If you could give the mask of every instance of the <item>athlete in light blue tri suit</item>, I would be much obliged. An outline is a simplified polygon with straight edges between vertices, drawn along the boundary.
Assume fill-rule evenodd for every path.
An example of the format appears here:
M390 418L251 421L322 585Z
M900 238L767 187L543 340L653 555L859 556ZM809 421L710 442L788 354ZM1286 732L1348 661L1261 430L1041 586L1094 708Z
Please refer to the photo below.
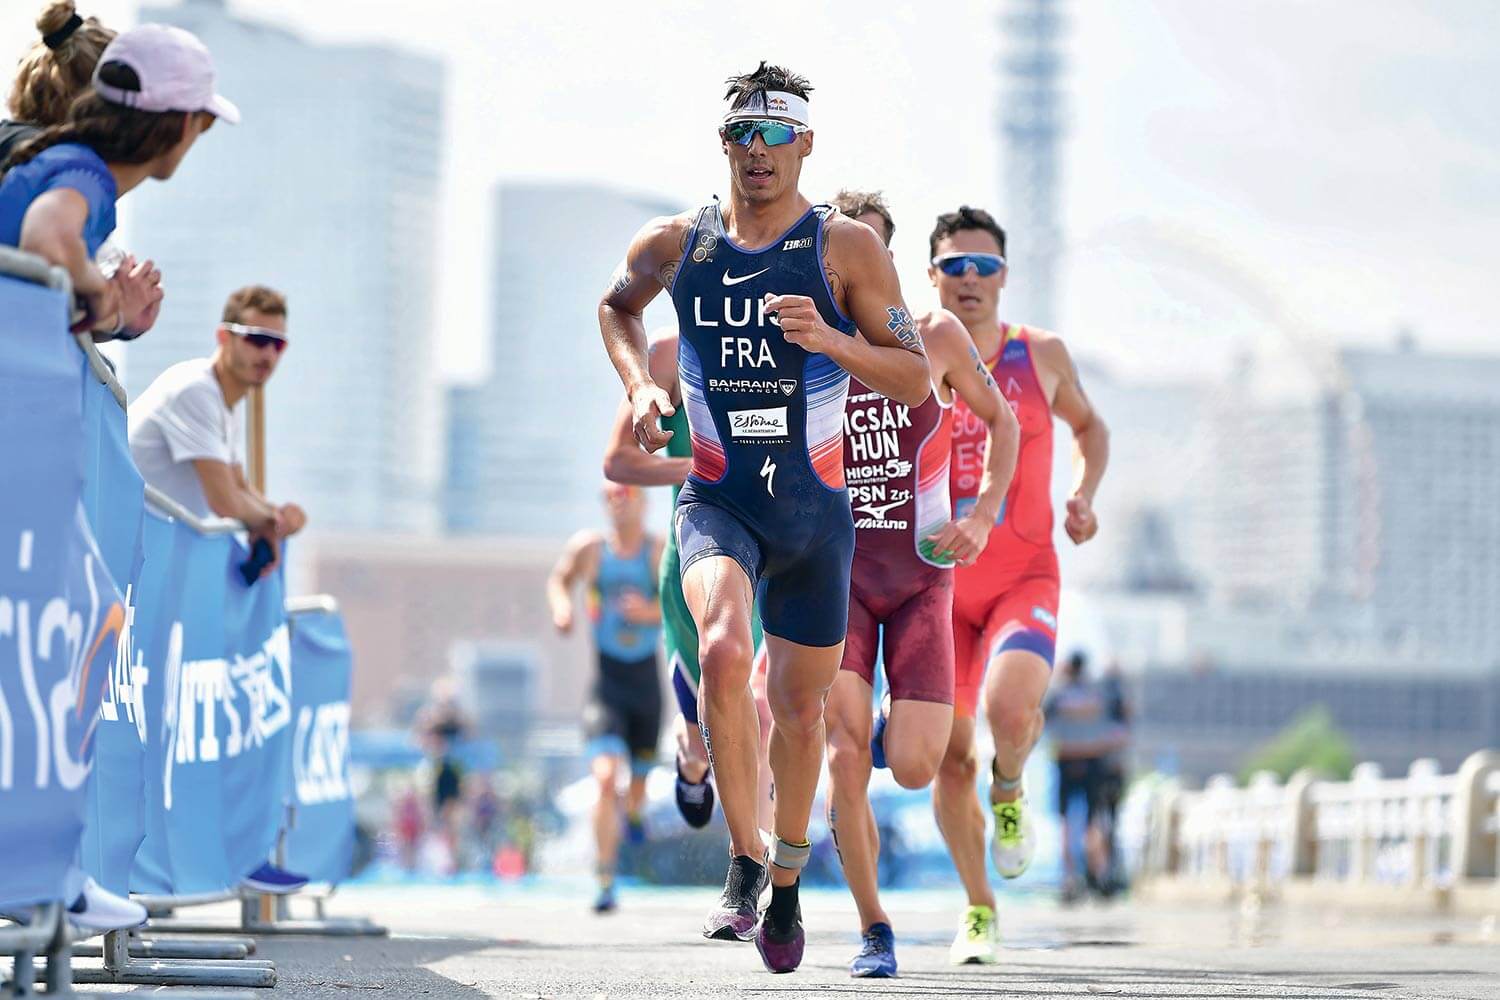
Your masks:
M585 530L572 537L548 580L548 597L555 627L566 634L574 624L573 589L581 583L586 591L588 616L592 624L599 669L585 712L586 752L599 789L594 818L600 890L594 910L607 913L615 908L614 872L618 854L622 817L633 841L645 838L641 817L645 796L645 779L655 760L661 717L660 673L657 653L661 620L656 573L663 542L644 528L645 499L641 489L608 482L603 491L611 527L607 535ZM618 769L622 759L629 759L630 782L624 803L620 803Z
M764 62L755 72L731 78L719 134L731 181L728 201L649 223L635 238L599 308L603 338L632 404L636 437L648 452L664 447L669 437L659 420L676 412L667 393L650 378L642 313L656 294L669 289L679 318L679 376L693 444L693 469L679 496L676 521L685 596L700 635L702 726L731 838L731 859L723 895L705 925L705 936L754 941L770 971L788 972L800 965L804 942L796 880L810 853L807 829L823 753L822 705L842 661L854 528L842 470L842 411L849 374L898 402L919 406L930 392L926 361L889 254L873 229L806 200L797 189L802 161L813 149L806 79ZM750 689L752 601L760 608L769 658L770 762L775 784L774 840L768 857L756 823L757 721ZM757 898L769 879L773 892L762 919L757 920Z

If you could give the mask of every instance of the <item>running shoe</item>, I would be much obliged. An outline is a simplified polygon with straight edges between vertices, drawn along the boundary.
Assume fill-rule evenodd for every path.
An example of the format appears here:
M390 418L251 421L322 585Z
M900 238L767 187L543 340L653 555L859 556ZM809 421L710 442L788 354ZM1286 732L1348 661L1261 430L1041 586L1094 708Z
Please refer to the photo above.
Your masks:
M950 962L955 965L980 964L992 964L998 961L1000 939L993 909L987 906L969 906L965 913L962 925L956 935L950 950Z
M593 912L597 914L606 914L614 912L618 906L613 883L601 886L592 906Z
M861 951L851 960L850 971L853 978L894 978L897 974L897 964L894 952L894 938L892 928L886 923L876 922L863 932Z
M805 936L800 909L800 902L796 902L789 924L780 927L772 917L769 905L762 915L755 937L755 944L765 966L771 973L786 973L794 971L799 967L803 957L805 945Z
M253 892L275 895L288 895L296 893L305 887L309 881L307 876L281 869L269 863L262 865L241 880L241 886Z
M706 771L701 781L695 783L687 781L678 765L675 793L677 807L685 822L692 828L701 828L707 825L712 818L715 799L714 793Z
M631 845L638 846L646 842L646 831L643 817L638 814L627 814L625 820L625 827L626 841Z
M875 715L870 746L873 766L877 768L884 768L888 767L885 755L884 740L891 704L889 693L882 699L880 707Z
M1013 802L992 803L995 824L991 852L996 869L1001 876L1008 879L1017 878L1027 871L1035 853L1036 841L1033 820L1026 808L1024 795Z
M769 873L766 865L748 856L740 855L731 859L723 892L717 906L706 919L703 930L704 938L728 941L748 941L755 936L758 917L758 900L769 883Z

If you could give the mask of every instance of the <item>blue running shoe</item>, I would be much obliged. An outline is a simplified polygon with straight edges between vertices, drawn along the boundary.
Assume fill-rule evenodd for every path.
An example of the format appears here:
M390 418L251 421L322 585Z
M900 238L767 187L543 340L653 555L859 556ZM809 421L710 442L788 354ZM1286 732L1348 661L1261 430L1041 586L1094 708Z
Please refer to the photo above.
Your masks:
M851 977L859 978L894 978L897 974L897 964L894 952L894 938L892 928L886 923L878 922L873 924L864 932L861 950L852 960L850 966Z
M305 876L278 868L267 862L240 880L242 887L258 893L277 895L287 895L296 893L308 885L309 879Z
M884 746L884 738L890 710L890 698L888 693L883 699L880 707L875 716L870 747L871 747L872 763L875 768L887 768Z
M638 846L645 843L647 838L643 816L627 814L625 821L625 830L626 840L630 845Z
M617 907L617 902L613 883L601 886L592 908L595 914L606 914L614 912Z

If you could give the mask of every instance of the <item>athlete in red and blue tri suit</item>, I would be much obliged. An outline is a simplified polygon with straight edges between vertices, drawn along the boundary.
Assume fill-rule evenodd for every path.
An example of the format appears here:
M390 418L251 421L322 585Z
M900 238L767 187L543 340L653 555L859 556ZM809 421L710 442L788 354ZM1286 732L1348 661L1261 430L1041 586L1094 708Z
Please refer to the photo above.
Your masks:
M729 80L728 111L718 130L732 179L728 202L651 222L638 234L599 309L603 338L632 403L637 439L651 452L668 441L659 419L676 412L667 393L649 377L642 311L658 292L669 289L679 318L679 380L692 434L693 469L679 495L676 519L684 593L700 637L702 727L731 840L731 858L723 895L705 925L706 936L755 941L768 970L784 973L799 966L805 946L796 883L812 849L806 835L823 754L823 703L842 659L854 531L841 460L844 401L849 375L905 404L917 406L930 394L927 363L890 258L876 233L804 198L797 189L802 161L813 149L805 78L763 63L756 71ZM767 696L772 716L769 757L775 785L774 841L768 858L756 821L757 720L749 683L752 663L751 600L760 610L768 656ZM768 880L773 888L765 913L757 920L757 897Z
M940 308L919 322L935 392L918 407L909 407L852 380L845 412L844 465L855 517L856 538L844 659L825 709L830 774L827 814L843 871L859 912L862 947L849 966L854 977L882 978L897 975L892 924L878 897L879 836L867 793L873 766L889 766L899 785L917 790L931 783L946 750L953 711L953 568L977 557L991 532L1014 465L1018 435L1016 421L958 319ZM984 426L980 500L968 513L955 519L949 497L949 466L955 393ZM842 191L834 200L842 213L875 229L888 245L894 228L888 208L878 193ZM882 653L888 693L872 737L871 701L877 658Z
M1089 540L1098 530L1092 504L1108 459L1108 430L1085 394L1069 352L1057 335L998 321L998 299L1006 279L1004 231L987 212L966 206L940 217L930 239L930 273L943 307L958 316L1019 420L1020 445L1015 472L987 546L974 564L956 571L953 622L956 666L955 715L947 749L934 789L934 809L970 901L950 954L956 964L995 962L998 955L998 936L984 858L984 817L976 797L975 714L981 691L996 751L991 766L990 805L996 821L991 851L998 873L1014 879L1027 870L1036 845L1022 790L1022 769L1043 728L1042 702L1049 686L1056 638L1059 586L1051 497L1052 421L1054 414L1071 427L1080 461L1064 528L1076 545ZM959 401L955 411L951 481L956 513L978 502L984 427Z

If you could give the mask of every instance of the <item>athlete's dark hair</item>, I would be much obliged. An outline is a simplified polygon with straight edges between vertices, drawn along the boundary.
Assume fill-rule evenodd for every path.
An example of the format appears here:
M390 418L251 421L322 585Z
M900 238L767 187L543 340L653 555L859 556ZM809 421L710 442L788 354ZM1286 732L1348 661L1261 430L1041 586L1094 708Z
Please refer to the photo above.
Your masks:
M894 233L894 222L882 191L861 191L842 188L833 198L832 203L843 214L852 219L868 213L875 213L883 220L885 232L880 234L888 247Z
M757 69L750 73L731 77L726 80L728 87L724 99L731 101L732 109L743 108L757 92L763 95L766 91L784 91L806 99L813 89L807 79L783 67L767 64L763 59Z
M936 245L940 240L957 232L969 230L980 230L988 232L996 238L1001 256L1006 255L1006 235L1004 230L987 211L963 205L956 211L943 214L939 216L929 239L930 256L936 256Z

